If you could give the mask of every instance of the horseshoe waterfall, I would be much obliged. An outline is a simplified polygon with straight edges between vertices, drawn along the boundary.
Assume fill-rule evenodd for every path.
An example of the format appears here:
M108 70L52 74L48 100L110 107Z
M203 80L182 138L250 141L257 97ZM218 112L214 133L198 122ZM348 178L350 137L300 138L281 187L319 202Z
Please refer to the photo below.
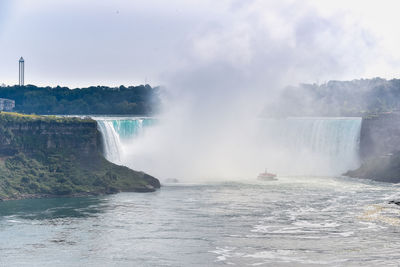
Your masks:
M359 144L362 119L358 117L338 118L293 117L284 119L258 119L257 139L247 144L250 152L244 160L254 157L254 161L263 162L275 171L279 171L280 174L293 175L339 175L347 170L357 168L359 164ZM156 120L151 118L132 118L95 118L98 122L98 126L103 136L104 150L106 158L115 163L130 166L135 166L135 162L129 162L133 159L125 156L136 147L131 144L140 143L142 138L156 125ZM265 167L260 164L259 168ZM242 141L238 140L238 145Z

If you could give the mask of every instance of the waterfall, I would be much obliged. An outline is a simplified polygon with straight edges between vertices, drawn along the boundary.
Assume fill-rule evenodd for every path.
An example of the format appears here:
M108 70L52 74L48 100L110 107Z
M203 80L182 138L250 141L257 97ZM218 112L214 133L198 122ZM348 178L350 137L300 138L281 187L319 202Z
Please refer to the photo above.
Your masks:
M139 118L137 119L130 119L112 120L112 122L114 129L118 134L121 139L127 139L137 137L144 134L145 128L154 125L155 121L154 119L150 119L146 118L146 119Z
M105 157L112 162L147 171L159 171L161 175L167 172L174 174L177 169L170 166L181 166L182 162L189 162L191 167L186 169L182 167L178 170L192 171L197 173L204 170L209 170L212 176L218 167L221 173L236 174L254 176L265 168L283 175L338 175L359 166L359 142L362 118L307 118L265 119L254 119L257 129L244 129L240 131L245 133L242 138L226 144L225 139L231 141L229 133L225 133L222 139L215 139L219 142L197 142L203 139L192 140L190 135L184 140L169 139L179 130L172 127L166 128L152 127L158 121L150 118L124 118L94 117L97 121L104 140ZM167 128L168 134L168 139L164 133ZM237 138L237 132L231 135ZM175 151L172 155L167 151ZM151 128L156 130L147 132Z
M296 117L284 119L274 120L267 120L264 124L264 133L270 139L274 140L276 148L287 152L285 156L293 162L297 162L303 168L313 165L312 168L307 168L312 172L320 172L316 169L330 168L326 173L333 173L337 175L351 169L357 168L360 164L359 159L359 143L362 118L355 117L353 118L319 118L311 117L309 118Z
M98 126L103 138L104 155L106 159L117 164L121 162L122 147L119 135L115 130L112 121L102 120L97 120Z
M149 118L117 118L97 117L93 117L98 123L98 127L101 133L103 138L104 154L107 160L119 164L123 164L122 159L124 152L124 146L132 140L141 136L145 133L145 129L149 127L154 125L156 120Z

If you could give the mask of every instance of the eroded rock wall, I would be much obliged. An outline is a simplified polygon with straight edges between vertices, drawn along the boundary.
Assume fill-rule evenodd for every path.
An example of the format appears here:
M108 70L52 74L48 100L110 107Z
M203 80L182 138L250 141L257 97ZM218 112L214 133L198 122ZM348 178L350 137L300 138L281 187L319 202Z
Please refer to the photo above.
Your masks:
M386 157L400 150L400 113L388 113L375 116L367 117L363 119L360 136L360 156L363 161L376 157Z
M62 123L56 122L51 122L40 120L34 121L19 122L11 121L1 121L0 126L0 154L8 155L12 155L18 152L28 153L40 150L46 151L51 150L70 150L76 153L84 155L94 154L101 150L100 134L97 129L97 125L95 121L81 121L77 122L71 121L66 121Z

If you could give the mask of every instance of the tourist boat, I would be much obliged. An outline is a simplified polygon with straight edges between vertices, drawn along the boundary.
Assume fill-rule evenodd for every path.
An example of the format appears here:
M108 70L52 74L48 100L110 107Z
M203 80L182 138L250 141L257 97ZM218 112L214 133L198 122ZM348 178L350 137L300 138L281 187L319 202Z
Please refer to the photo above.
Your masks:
M275 180L277 180L276 176L278 175L272 173L268 173L266 169L265 172L259 174L257 178L260 180L270 181Z

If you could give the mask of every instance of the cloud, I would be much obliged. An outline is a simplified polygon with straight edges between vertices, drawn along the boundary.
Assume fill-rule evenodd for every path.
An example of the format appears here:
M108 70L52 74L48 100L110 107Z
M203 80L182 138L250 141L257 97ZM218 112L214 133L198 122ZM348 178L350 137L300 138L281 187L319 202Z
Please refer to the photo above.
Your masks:
M156 85L167 83L171 74L192 65L214 65L218 62L230 65L251 79L274 75L274 70L260 70L269 62L274 62L276 68L287 71L287 80L308 81L333 78L338 79L365 76L388 76L399 70L397 47L400 43L392 28L398 20L393 1L385 1L385 5L366 3L360 5L355 1L344 2L307 0L263 1L258 0L246 1L229 0L217 1L204 0L186 1L136 0L132 1L120 0L53 1L41 0L34 1L15 0L13 12L9 11L0 36L1 46L0 72L4 81L10 83L15 80L16 70L12 67L21 54L27 59L27 82L39 84L89 85L96 84L107 84L111 85L144 83L145 79ZM310 71L308 61L315 61L315 68Z
M331 17L321 16L317 9L298 1L282 1L278 3L270 1L258 1L254 0L237 7L234 2L221 11L218 17L202 23L198 30L192 33L183 54L182 67L174 70L177 74L171 78L173 84L180 77L188 77L184 75L178 75L181 71L201 74L208 73L204 70L210 69L210 79L215 82L217 75L235 80L235 85L240 81L244 84L260 85L264 86L267 84L273 86L302 82L314 82L319 80L336 79L363 75L367 64L376 58L377 54L375 37L363 28L354 26L349 27L351 19L349 14L342 14Z

